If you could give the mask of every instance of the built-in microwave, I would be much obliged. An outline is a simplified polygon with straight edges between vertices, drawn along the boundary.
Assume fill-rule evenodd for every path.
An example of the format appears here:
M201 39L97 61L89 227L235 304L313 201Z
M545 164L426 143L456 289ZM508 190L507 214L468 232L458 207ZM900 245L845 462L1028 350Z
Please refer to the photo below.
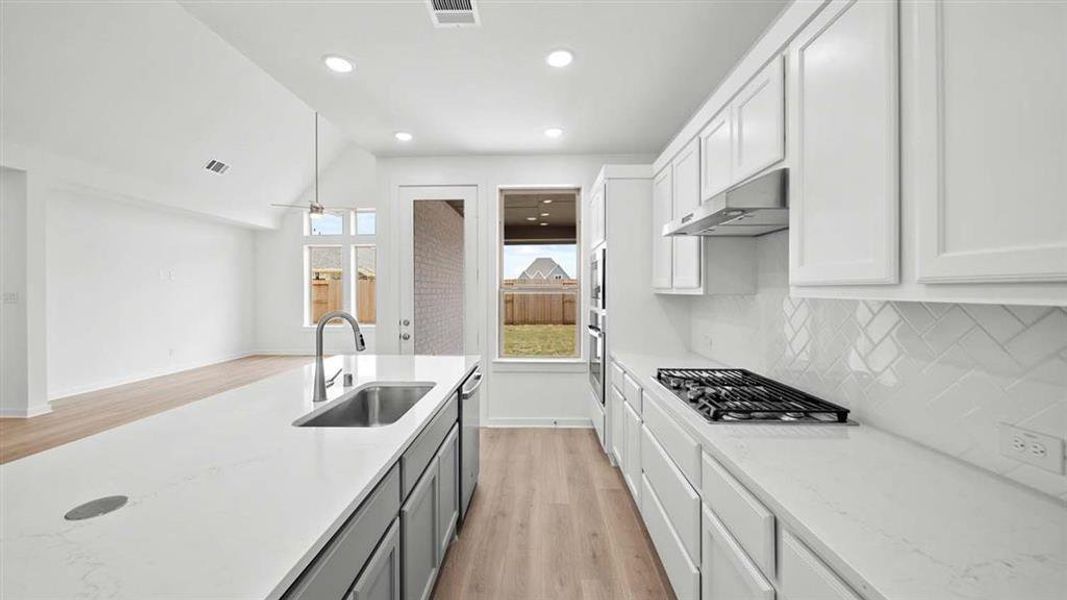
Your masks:
M590 255L590 304L591 308L603 311L606 309L605 277L605 267L606 249L603 244L600 247L592 251Z

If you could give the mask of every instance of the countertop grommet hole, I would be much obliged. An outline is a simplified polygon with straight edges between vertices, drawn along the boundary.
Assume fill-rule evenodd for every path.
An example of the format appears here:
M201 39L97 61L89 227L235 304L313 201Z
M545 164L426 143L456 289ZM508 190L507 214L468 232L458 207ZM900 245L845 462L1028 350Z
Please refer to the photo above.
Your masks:
M64 515L64 519L71 521L75 521L89 519L112 512L126 505L128 501L128 497L123 495L114 495L95 499L77 506L69 511Z

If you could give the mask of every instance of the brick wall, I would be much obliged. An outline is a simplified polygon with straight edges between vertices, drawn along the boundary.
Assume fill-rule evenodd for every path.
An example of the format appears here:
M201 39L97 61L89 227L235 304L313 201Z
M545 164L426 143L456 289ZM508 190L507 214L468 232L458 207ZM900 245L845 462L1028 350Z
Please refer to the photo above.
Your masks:
M438 355L463 353L463 302L464 226L463 217L444 201L416 201L414 205L414 319L413 328L416 354Z

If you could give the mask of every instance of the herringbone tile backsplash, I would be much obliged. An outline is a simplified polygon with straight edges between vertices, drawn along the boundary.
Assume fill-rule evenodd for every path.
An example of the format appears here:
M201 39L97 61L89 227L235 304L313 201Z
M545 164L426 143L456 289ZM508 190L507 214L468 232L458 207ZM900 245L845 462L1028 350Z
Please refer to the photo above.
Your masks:
M1067 501L1067 478L1001 457L997 448L997 424L1002 422L1061 437L1067 436L1067 310L1063 307L1047 307L808 299L793 298L788 295L786 237L784 232L759 239L760 289L755 296L711 296L699 299L691 308L692 349L715 360L752 369L848 407L857 421L884 429Z

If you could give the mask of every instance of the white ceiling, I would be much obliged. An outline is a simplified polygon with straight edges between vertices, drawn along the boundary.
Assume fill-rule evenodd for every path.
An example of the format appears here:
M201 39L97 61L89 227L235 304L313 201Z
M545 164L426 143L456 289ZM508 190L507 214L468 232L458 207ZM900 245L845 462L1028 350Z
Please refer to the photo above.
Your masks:
M273 225L281 212L268 204L292 202L307 186L313 174L313 110L175 3L166 2L4 3L0 4L0 135L3 141L83 161L127 177L136 177L166 192L165 197L143 198L254 225ZM323 137L324 165L346 143L339 131L326 124ZM209 159L219 159L232 166L222 177L203 169Z
M437 29L432 26L425 1L337 2L290 0L286 2L182 2L187 10L365 147L379 156L514 153L656 153L662 148L786 4L786 0L644 0L637 2L545 2L482 0L479 4L481 28ZM356 72L341 77L326 70L320 59L331 52L352 58ZM568 68L552 70L543 61L549 50L562 47L574 51L577 60ZM396 130L412 131L416 141L401 145L392 138ZM556 141L543 136L544 128L561 125L566 134Z

